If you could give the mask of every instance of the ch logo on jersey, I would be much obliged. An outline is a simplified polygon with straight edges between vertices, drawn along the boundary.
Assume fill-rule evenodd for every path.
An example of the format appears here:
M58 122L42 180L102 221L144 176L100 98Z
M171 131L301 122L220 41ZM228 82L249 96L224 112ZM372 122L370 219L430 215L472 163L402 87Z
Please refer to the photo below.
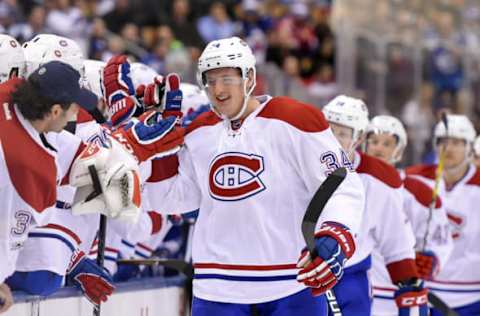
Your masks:
M209 171L209 185L210 195L215 199L225 201L235 201L245 199L266 189L259 176L264 170L264 162L263 157L252 154L247 154L236 152L228 152L215 157L210 166Z
M462 234L463 226L465 225L465 221L463 217L460 215L448 210L447 215L449 222L451 230L452 237L454 240L460 238Z

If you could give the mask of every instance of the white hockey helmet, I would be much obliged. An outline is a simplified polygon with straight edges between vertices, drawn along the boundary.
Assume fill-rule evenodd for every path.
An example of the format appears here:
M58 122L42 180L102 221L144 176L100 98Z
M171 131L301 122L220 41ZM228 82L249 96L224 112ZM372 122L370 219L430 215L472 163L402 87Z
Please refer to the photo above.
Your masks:
M474 148L474 152L476 157L480 157L480 136L479 136L475 139L473 147Z
M16 39L8 35L4 34L0 34L0 61L1 59L0 68L0 84L10 79L14 75L21 77L25 77L25 70L26 66L24 53L22 48Z
M84 87L96 94L98 98L103 98L101 84L101 75L104 67L106 63L102 61L88 59L84 61L84 71L85 69L84 84L83 82Z
M236 68L240 69L242 78L244 79L244 102L242 108L239 113L229 120L235 120L240 118L243 114L246 108L248 98L251 94L256 84L256 70L255 66L256 60L254 55L247 43L238 37L224 38L226 39L215 40L209 43L204 50L199 58L197 76L198 84L204 89L206 88L205 75L206 72L213 69L224 68ZM246 81L250 69L253 73L253 85L247 90ZM213 108L212 104L212 108L215 113L220 114ZM223 119L227 119L225 117L221 116Z
M366 131L369 121L369 117L368 108L362 100L343 95L339 95L329 102L322 110L325 116L327 121L348 127L353 129L352 141L352 145L356 143Z
M379 115L372 118L367 128L367 136L369 133L382 134L382 133L391 135L397 138L397 144L395 149L391 157L392 163L396 163L401 160L404 150L407 144L407 134L405 129L401 121L393 116L385 115Z
M467 116L463 115L453 114L447 114L446 118L448 127L446 127L443 121L438 122L435 127L434 132L434 144L437 144L439 138L456 138L460 139L465 140L467 144L472 144L476 136L476 132L472 123Z
M201 106L210 104L208 97L204 90L203 90L198 86L193 84L187 83L180 83L180 89L183 94L182 109L183 114L186 115L188 112L197 110Z
M145 64L138 62L134 62L136 63L131 63L130 70L131 77L134 88L136 88L140 85L147 85L153 83L156 77L160 76L159 75L153 68Z
M84 75L84 67L83 63L85 58L81 49L76 42L68 38L51 34L41 34L36 36L31 40L23 44L27 68L27 76L30 74L43 64L54 60L58 60L71 66L80 73L82 79Z

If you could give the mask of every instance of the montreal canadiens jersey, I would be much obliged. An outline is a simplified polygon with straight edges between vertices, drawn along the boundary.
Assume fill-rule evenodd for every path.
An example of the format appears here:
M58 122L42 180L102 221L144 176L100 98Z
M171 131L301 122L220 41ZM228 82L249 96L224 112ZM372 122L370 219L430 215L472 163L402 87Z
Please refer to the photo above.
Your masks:
M0 269L0 283L14 271L19 251L23 246L31 227L44 224L48 221L56 201L56 186L66 174L75 154L81 146L81 140L66 132L56 133L39 134L30 123L10 101L10 95L21 81L17 79L8 81L0 86L0 104L2 104L0 111L0 199L2 203L0 226L0 255L2 262Z
M425 183L419 179L411 176L407 176L402 179L404 186L404 198L403 209L409 220L414 232L416 240L415 249L420 250L423 244L429 215L429 208L432 197L432 189ZM374 300L372 309L374 315L394 315L398 314L398 309L393 298L394 292L397 288L392 282L382 257L378 252L374 251L373 260L373 266L371 274L373 288ZM450 255L453 246L448 226L448 219L439 197L432 211L432 216L429 224L428 235L425 249L433 251L436 255L439 261L439 269L441 270Z
M408 278L415 274L414 265L414 247L415 239L410 224L403 211L403 190L400 176L396 170L391 166L378 159L363 153L356 152L353 163L363 183L365 189L366 199L364 217L359 235L357 251L347 264L347 268L362 261L372 254L376 253L382 258L382 262L393 267L390 272L394 274L395 278L400 280ZM372 256L372 261L376 258Z
M453 240L453 250L447 261L435 279L427 282L427 286L433 291L451 307L459 307L480 301L480 270L478 266L480 259L480 213L477 209L480 202L480 172L471 164L464 177L448 190L442 181L439 194L445 207ZM436 165L422 165L406 168L406 173L420 177L433 187L435 176Z
M78 249L96 258L95 239L99 225L100 214L89 214L76 216L71 213L71 206L75 192L75 188L69 185L62 185L57 187L56 213L49 220L47 225L33 228L28 235L29 239L25 242L24 247L18 258L16 270L24 272L43 270L54 272L60 275L64 275L74 251ZM141 214L139 220L136 224L123 222L118 220L109 219L107 226L107 246L105 250L106 265L112 273L116 268L116 261L118 254L118 249L109 241L124 237L136 241L148 240L152 230L157 229L158 223L154 223L147 212ZM75 132L76 135L86 142L95 142L102 146L106 141L109 133L101 125L96 123L90 115L84 111L80 109ZM150 162L141 163L141 177L143 182L148 178L151 172Z
M233 131L227 122L221 120L211 111L202 114L189 125L184 146L178 155L178 169L156 173L170 178L154 183L150 183L151 203L162 205L161 211L172 213L187 212L200 209L193 238L192 254L195 271L193 286L194 295L205 300L234 303L258 303L278 299L300 291L306 287L296 281L297 270L296 264L305 243L301 234L301 222L308 204L327 174L342 165L347 159L321 112L315 108L286 97L275 97L263 96L258 98L261 105L245 119L239 129ZM349 172L345 180L333 195L324 210L319 221L333 221L345 224L355 235L361 223L364 199L362 184L356 172ZM174 158L165 165L175 166Z

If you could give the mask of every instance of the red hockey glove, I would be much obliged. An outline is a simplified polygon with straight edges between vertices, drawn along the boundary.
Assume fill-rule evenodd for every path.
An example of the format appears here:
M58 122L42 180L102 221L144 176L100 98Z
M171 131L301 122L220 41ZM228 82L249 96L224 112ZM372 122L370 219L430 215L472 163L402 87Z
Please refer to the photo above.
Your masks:
M111 295L115 289L112 283L112 279L109 274L92 260L86 257L83 251L79 251L73 254L70 265L67 270L67 277L69 281L73 282L74 285L81 290L89 301L97 307L102 302L106 302L109 295Z
M141 162L155 158L159 158L175 154L180 148L184 140L185 131L183 128L176 126L177 122L177 118L171 117L164 119L161 118L161 113L152 110L141 115L138 120L112 133L112 136L127 148L127 150L135 156L139 162Z
M419 279L413 279L397 284L399 288L394 294L394 298L397 305L399 309L399 316L414 316L412 315L426 316L429 314L428 303L428 293L427 289L423 288L423 282Z
M113 126L117 126L129 120L134 114L139 106L139 104L135 96L135 89L130 74L130 65L125 55L119 55L111 58L103 69L102 78L102 87L104 96L106 101L108 118L111 122Z
M439 261L436 255L431 251L425 251L421 252L417 252L416 255L415 261L418 273L421 278L427 280L432 278L438 273Z
M137 95L142 94L143 96L143 103L146 108L157 107L162 114L164 118L171 116L175 116L181 118L183 114L182 115L181 109L183 97L182 91L180 89L180 78L178 74L174 73L170 73L166 77L158 76L155 78L154 82L148 85L137 88Z
M343 275L344 264L353 254L355 250L355 246L353 238L348 228L341 224L333 222L326 222L321 225L320 231L316 233L316 250L318 254L312 261L311 254L306 250L303 251L297 265L298 268L302 268L298 273L297 280L312 288L312 294L316 296L323 294L330 289L340 280Z

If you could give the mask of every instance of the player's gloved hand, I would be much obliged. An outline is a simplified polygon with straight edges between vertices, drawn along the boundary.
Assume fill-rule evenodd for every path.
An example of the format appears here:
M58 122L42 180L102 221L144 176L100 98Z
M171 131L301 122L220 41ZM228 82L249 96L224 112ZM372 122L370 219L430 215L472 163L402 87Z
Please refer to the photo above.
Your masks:
M316 234L316 250L317 254L313 254L313 261L311 254L306 250L302 251L297 267L302 269L298 272L297 280L312 288L312 294L316 296L324 293L332 288L342 277L345 262L352 256L355 250L355 246L353 238L348 228L341 224L334 222L324 222L319 230Z
M135 96L135 89L130 74L130 65L125 55L118 55L111 58L103 69L101 82L104 96L107 108L107 116L113 126L117 126L128 121L134 114L140 106Z
M141 196L140 177L139 175L138 164L134 156L127 152L124 146L112 139L109 139L110 148L101 147L95 143L88 144L82 152L77 156L72 164L69 176L69 184L77 188L72 206L72 214L77 215L81 215L99 212L109 217L123 219L121 220L136 222L140 214ZM96 188L96 184L90 174L89 169L93 164L97 172L101 192Z
M89 301L97 307L102 302L106 302L109 295L111 295L115 289L112 283L112 279L109 274L92 260L86 257L83 251L77 251L73 256L70 264L67 270L67 275L68 281L72 282L75 286L81 290Z
M438 258L433 251L428 251L417 252L415 260L416 265L420 278L425 279L430 279L435 276L438 272L439 262Z
M165 157L177 153L184 141L185 130L183 128L176 126L178 119L172 116L162 120L161 113L151 110L141 115L138 120L112 133L112 136L127 148L127 150L135 156L139 162L141 162L155 158Z
M137 95L142 94L143 89L143 103L146 108L156 107L162 114L164 118L171 116L173 116L181 118L183 114L181 111L183 97L183 93L180 89L180 78L178 74L174 73L170 73L166 77L158 76L155 78L154 82L146 86L137 88Z
M429 312L428 305L428 292L426 288L423 288L423 281L419 279L414 278L401 283L397 284L399 288L394 294L394 298L397 305L399 309L399 316L412 316L410 315L428 316Z

